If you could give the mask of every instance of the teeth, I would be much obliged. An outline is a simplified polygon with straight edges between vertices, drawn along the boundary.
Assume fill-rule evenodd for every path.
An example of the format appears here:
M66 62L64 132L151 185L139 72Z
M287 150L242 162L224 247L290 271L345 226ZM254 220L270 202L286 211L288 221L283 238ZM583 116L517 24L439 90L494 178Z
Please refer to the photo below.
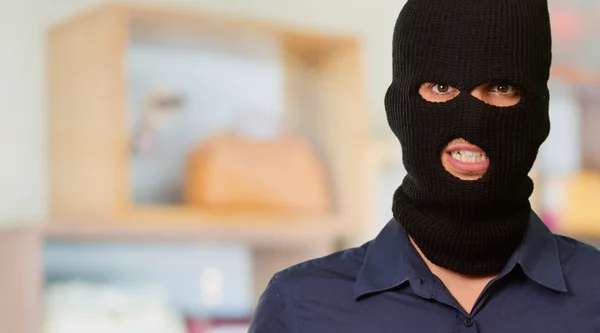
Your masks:
M468 151L464 150L459 150L461 151L457 151L451 152L451 156L455 159L465 163L478 163L483 162L487 160L487 156L485 153L481 152Z

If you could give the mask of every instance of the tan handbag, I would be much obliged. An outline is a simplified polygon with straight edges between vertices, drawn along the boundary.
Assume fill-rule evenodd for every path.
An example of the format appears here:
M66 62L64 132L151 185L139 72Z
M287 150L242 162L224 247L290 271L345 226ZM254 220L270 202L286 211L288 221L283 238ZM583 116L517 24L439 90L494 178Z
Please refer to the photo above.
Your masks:
M211 209L234 211L265 211L305 215L324 214L330 212L332 204L325 168L308 142L301 138L289 137L274 139L252 139L240 137L235 134L227 134L214 137L200 144L189 156L187 165L186 194L185 192L186 203Z

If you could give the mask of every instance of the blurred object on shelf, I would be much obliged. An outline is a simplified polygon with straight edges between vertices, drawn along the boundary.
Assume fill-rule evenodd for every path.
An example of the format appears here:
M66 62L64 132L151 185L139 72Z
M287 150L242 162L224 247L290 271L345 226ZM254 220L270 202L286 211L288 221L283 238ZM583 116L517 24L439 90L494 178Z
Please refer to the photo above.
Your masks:
M158 242L47 241L44 250L44 261L47 283L51 284L74 280L89 281L124 288L129 286L144 285L160 286L168 296L170 304L183 316L215 316L231 318L244 318L250 313L253 306L253 289L252 255L247 247L242 245L205 245L189 241L171 243L158 241Z
M235 135L240 138L245 138L257 140L276 140L282 136L294 130L289 128L285 122L286 114L280 111L272 111L251 109L246 111L245 107L234 115L236 116L232 119L228 129L227 128L219 132L215 132L216 135L228 132Z
M198 145L189 157L187 168L186 191L186 203L204 208L234 211L271 211L303 215L319 215L331 212L332 200L330 196L329 182L324 165L309 142L303 138L290 136L283 136L271 139L243 137L235 133L216 136Z
M206 319L188 318L187 323L188 333L247 333L249 328L250 323L250 319L235 320L215 319Z
M551 72L551 77L555 78L559 78L564 81L574 83L581 84L600 85L600 69L595 70L592 68L585 69L571 66L567 66L559 64L555 64L557 65L553 65Z
M593 234L600 236L600 171L584 171L574 175L567 181L565 188L565 198L564 209L562 218L564 222L561 226L560 231L564 233L575 235L588 235Z
M142 154L144 155L156 153L158 149L158 139L159 133L165 131L173 121L174 117L182 112L183 97L170 88L157 86L150 89L143 98L140 117L133 140L134 142L134 154Z
M187 331L184 319L170 306L168 297L162 288L150 286L119 287L73 281L49 285L45 293L45 314L43 324L42 333L173 333L186 333Z
M227 45L236 43L239 37L223 36L218 41L208 37L209 32L199 32L195 47L186 47L149 42L132 43L127 49L128 95L130 107L128 113L130 120L129 131L135 140L146 139L150 146L146 154L130 154L129 161L131 195L135 204L145 206L171 204L181 205L184 201L185 173L186 158L198 143L213 135L230 129L233 123L248 119L259 125L254 131L276 133L280 130L277 122L266 122L267 117L251 118L256 115L249 110L273 110L268 115L277 120L275 112L282 113L285 107L284 76L284 66L281 59L281 47L270 37L245 36L248 44L260 49L260 55L253 50L228 50ZM153 129L162 125L162 130Z

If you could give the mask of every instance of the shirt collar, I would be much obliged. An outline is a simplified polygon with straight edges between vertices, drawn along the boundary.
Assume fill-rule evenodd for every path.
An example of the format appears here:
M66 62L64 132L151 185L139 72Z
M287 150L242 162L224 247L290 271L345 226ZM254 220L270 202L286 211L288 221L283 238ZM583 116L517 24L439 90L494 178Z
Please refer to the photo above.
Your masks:
M371 243L368 248L360 271L354 286L354 296L357 300L363 296L392 289L401 285L412 279L416 279L433 276L432 274L411 244L406 233L396 220L392 219ZM518 263L528 278L543 286L552 290L563 292L567 291L559 256L556 238L536 214L532 212L524 239L513 255L506 268L510 270Z
M562 292L567 292L566 285L559 255L557 241L554 235L536 214L532 210L528 226L523 242L516 251L517 261L527 277L541 285L552 290Z
M354 292L354 296L357 300L361 297L366 295L385 291L401 285L407 282L410 278L425 274L432 274L418 255L410 242L406 233L396 220L392 218L375 239L370 244L365 255L365 258L355 284Z

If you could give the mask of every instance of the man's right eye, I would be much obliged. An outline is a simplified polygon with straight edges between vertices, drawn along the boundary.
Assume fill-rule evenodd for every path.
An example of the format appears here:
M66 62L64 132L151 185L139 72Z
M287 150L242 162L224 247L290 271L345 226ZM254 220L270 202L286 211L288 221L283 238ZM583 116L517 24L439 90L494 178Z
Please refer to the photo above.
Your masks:
M447 84L436 83L432 83L434 84L431 84L431 90L435 93L440 95L444 95L451 94L457 91L457 89Z
M419 89L419 93L423 99L429 102L439 103L443 103L449 101L453 99L460 94L459 90L453 87L448 84L432 82L424 82Z

